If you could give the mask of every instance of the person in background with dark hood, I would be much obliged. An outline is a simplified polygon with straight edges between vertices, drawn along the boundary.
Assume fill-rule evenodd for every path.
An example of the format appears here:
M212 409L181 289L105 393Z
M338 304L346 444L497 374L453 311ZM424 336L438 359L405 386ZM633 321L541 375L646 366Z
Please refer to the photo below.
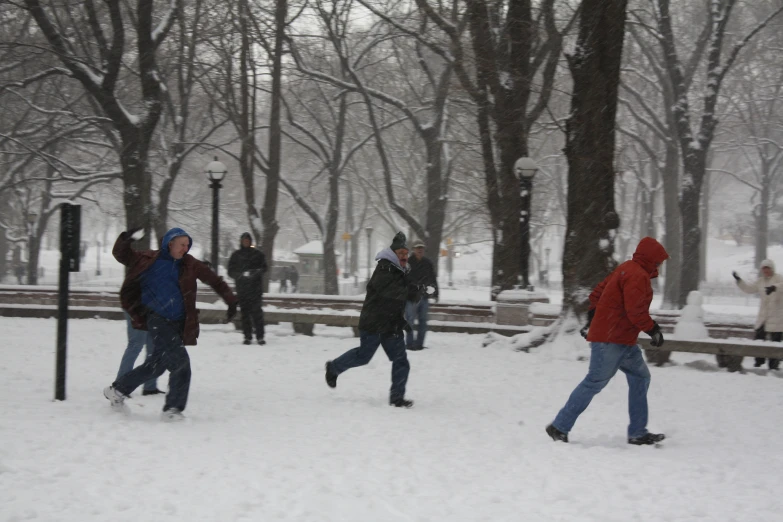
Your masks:
M267 270L266 256L252 245L252 236L246 232L241 235L240 248L231 255L228 265L228 275L234 279L241 310L241 318L245 345L251 344L253 335L253 327L255 327L256 338L259 345L266 345L262 305L263 293L263 275Z
M104 390L104 395L114 408L122 408L125 399L140 385L169 371L169 388L163 408L163 419L169 421L182 420L188 397L191 377L191 367L186 345L196 345L199 332L198 314L196 309L197 279L211 286L228 304L227 323L236 313L236 298L224 280L204 264L187 253L193 244L190 236L181 228L171 228L162 239L160 250L135 251L130 244L144 235L138 228L121 233L113 248L114 258L129 268L120 291L121 306L130 316L133 329L150 331L154 347L152 355L141 365L120 377Z
M350 350L325 365L327 386L335 389L338 376L349 369L368 364L381 345L392 364L391 385L389 402L392 406L409 408L413 406L413 401L405 399L406 385L410 368L403 333L407 326L404 315L406 301L418 297L421 289L415 285L410 284L407 278L408 268L408 249L405 235L399 231L393 239L391 246L376 255L377 266L369 282L359 321L360 346Z
M662 434L654 434L647 431L648 415L647 393L650 382L650 373L637 342L638 334L643 331L652 338L651 345L659 348L664 341L659 325L649 316L649 308L653 295L651 279L658 276L658 267L669 257L663 246L651 237L645 237L639 243L632 259L621 264L614 271L595 287L589 297L588 325L582 331L590 343L591 355L588 374L572 393L567 402L550 425L546 427L546 433L556 441L568 442L568 434L579 416L587 407L595 395L603 389L619 369L626 374L629 388L629 410L630 422L627 433L628 444L647 445L658 443L666 437Z

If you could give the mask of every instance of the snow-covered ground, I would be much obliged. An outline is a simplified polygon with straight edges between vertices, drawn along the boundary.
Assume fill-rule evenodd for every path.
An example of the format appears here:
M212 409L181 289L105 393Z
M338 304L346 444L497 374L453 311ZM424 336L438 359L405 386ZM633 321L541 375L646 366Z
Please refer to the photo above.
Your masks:
M336 391L326 388L322 364L356 344L348 329L316 328L317 337L292 336L290 325L270 326L267 346L241 346L241 335L227 326L203 326L199 346L191 348L193 379L186 423L168 424L158 420L163 397L134 395L128 417L112 411L100 391L115 375L125 341L124 322L101 320L70 321L67 400L53 403L55 320L0 318L4 341L0 367L0 521L272 521L557 521L777 521L783 516L778 477L783 463L783 439L780 435L780 377L761 371L740 375L714 371L712 358L675 354L676 366L652 369L650 428L668 434L662 448L626 445L627 387L621 375L613 380L578 421L568 445L552 442L543 431L586 371L587 363L576 360L570 345L587 346L582 341L562 340L528 353L513 352L503 341L482 348L483 336L433 333L428 338L429 350L409 354L412 367L408 393L417 403L413 410L397 410L386 405L391 366L380 349L370 365L341 374Z

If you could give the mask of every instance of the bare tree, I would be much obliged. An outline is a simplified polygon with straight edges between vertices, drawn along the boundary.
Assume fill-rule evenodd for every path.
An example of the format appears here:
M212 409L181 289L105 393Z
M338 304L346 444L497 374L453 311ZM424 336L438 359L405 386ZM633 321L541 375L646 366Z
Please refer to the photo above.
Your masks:
M77 4L62 3L45 8L38 0L25 0L24 5L44 35L50 51L65 67L46 67L25 79L25 85L51 75L63 75L78 81L89 95L97 113L107 117L112 127L107 137L114 140L121 167L125 189L123 196L128 226L143 226L147 243L152 222L151 177L148 168L148 155L152 138L163 108L162 99L163 90L156 62L156 55L182 8L182 0L167 1L167 8L156 25L153 0L139 0L134 9L119 0L108 0L99 5L92 0ZM139 68L131 74L124 74L131 62ZM139 92L130 87L134 79L138 81ZM40 49L35 42L30 42L30 49ZM127 48L135 44L133 51Z
M737 42L724 59L723 53L728 27L736 0L716 0L709 3L706 24L709 29L707 49L706 78L700 114L693 114L685 74L686 70L678 54L669 0L658 0L658 30L665 66L674 95L673 114L683 166L682 194L680 202L683 234L683 257L678 304L684 306L689 292L698 288L699 280L699 255L702 238L700 223L700 201L709 150L718 124L716 111L721 88L728 72L747 43L783 11L783 7L779 7L751 28ZM694 129L694 120L699 122Z
M615 153L615 123L627 4L626 0L583 0L580 11L579 34L575 51L568 59L574 82L570 116L567 122L565 151L569 164L567 226L563 262L563 311L585 312L590 291L613 268L614 232L620 225L614 203Z

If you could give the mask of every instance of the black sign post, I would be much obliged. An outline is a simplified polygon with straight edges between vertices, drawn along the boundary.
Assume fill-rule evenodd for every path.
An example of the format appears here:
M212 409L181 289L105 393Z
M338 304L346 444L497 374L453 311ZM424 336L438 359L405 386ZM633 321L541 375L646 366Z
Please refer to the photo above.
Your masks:
M67 331L69 284L69 272L79 272L80 250L81 206L64 203L61 207L60 244L61 257L59 271L58 325L57 332L55 400L65 400L66 363L67 345Z

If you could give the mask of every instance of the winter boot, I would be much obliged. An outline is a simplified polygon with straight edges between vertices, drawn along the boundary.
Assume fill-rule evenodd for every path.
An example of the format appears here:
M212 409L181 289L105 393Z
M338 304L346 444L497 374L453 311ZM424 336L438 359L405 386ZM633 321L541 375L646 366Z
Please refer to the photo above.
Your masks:
M172 408L163 411L161 415L161 420L165 422L180 422L185 420L185 418L181 411L177 408Z
M105 398L109 400L112 408L119 409L124 405L125 396L114 389L113 386L107 386L103 391Z
M409 400L402 398L395 399L390 399L390 405L395 407L402 408L412 408L414 404L413 400Z
M423 347L418 345L414 345L407 347L407 350L412 351L419 351L423 349Z
M266 345L266 341L262 338L263 339L258 339L257 343L259 344L257 345Z
M569 442L568 438L568 434L559 430L551 424L545 428L546 433L555 441L561 441L565 443Z
M755 358L754 367L754 368L758 368L763 366L766 360L764 359L766 358Z
M336 388L336 384L338 375L333 369L332 365L332 361L327 361L325 365L325 378L327 385L331 388Z
M252 341L250 340L252 339L245 339L243 343L245 345L250 345Z
M651 445L659 443L665 439L665 434L660 434L648 433L642 436L628 439L628 443L634 445Z
M156 388L157 389L147 390L143 390L142 393L143 396L152 395L163 394L167 393L163 391Z

